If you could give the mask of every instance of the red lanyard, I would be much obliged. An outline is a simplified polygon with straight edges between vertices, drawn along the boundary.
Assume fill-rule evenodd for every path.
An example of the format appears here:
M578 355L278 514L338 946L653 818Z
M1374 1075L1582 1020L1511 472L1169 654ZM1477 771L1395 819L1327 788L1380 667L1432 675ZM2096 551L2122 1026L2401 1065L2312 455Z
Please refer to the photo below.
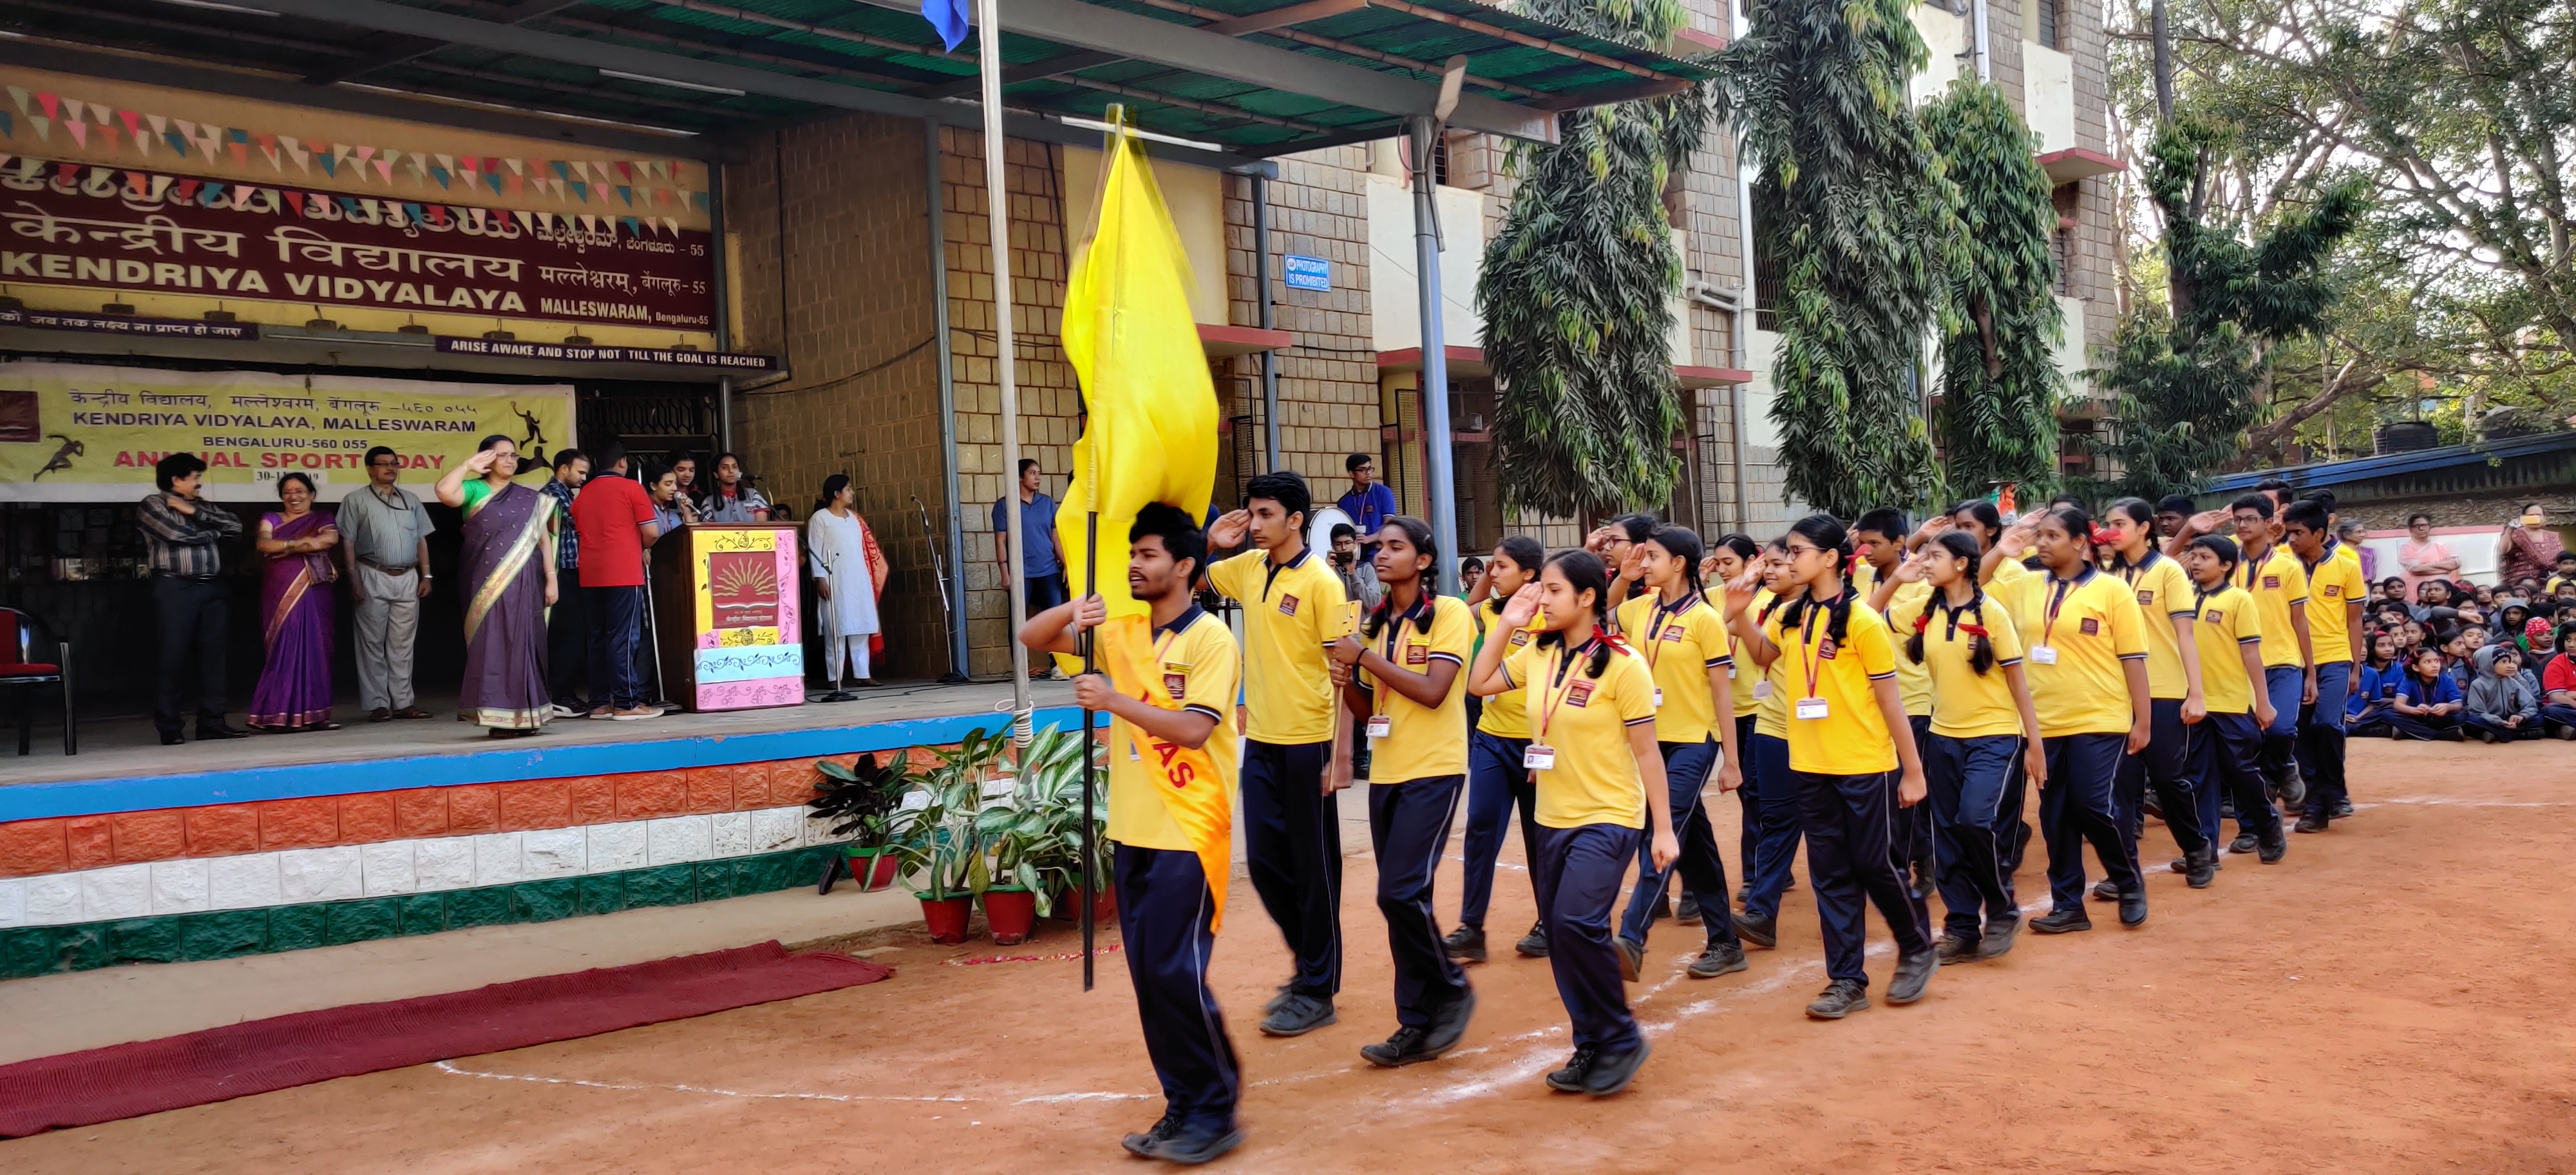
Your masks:
M1600 639L1597 635L1580 648L1562 648L1559 657L1554 660L1554 682L1542 689L1541 719L1537 731L1537 744L1547 746L1546 735L1554 714L1571 691L1570 670L1575 658L1588 653L1594 642Z
M1649 632L1643 636L1644 651L1651 675L1656 666L1664 622L1669 618L1677 618L1696 604L1700 598L1696 593L1685 597L1668 611L1659 598L1652 607Z
M1816 620L1833 601L1818 601L1810 598L1806 615L1802 619L1800 661L1807 682L1806 698L1813 699L1819 697L1817 687L1823 658L1813 638L1813 631Z

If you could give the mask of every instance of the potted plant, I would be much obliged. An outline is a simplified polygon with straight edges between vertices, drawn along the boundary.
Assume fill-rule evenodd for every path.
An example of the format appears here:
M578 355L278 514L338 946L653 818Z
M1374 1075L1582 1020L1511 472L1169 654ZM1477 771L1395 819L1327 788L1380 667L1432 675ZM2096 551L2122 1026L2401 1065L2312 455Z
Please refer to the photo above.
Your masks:
M890 819L912 783L904 752L899 751L883 761L863 753L849 767L828 758L815 764L822 778L813 786L817 796L806 804L812 817L834 821L830 834L849 837L843 848L850 863L850 872L866 892L883 889L893 882L900 859L890 846Z
M925 921L935 943L964 942L975 898L991 885L987 857L976 817L982 805L982 790L1005 745L1002 736L971 732L957 749L937 752L939 763L914 779L889 819L889 845L902 861L904 874L914 879L916 896L922 903Z
M995 831L1014 838L1013 875L1039 895L1035 911L1043 916L1077 920L1082 861L1083 744L1079 736L1051 726L1039 732L1023 759L1014 820ZM1099 920L1114 921L1115 907L1109 880L1110 845L1105 836L1107 805L1104 791L1095 790L1093 808L1093 876Z

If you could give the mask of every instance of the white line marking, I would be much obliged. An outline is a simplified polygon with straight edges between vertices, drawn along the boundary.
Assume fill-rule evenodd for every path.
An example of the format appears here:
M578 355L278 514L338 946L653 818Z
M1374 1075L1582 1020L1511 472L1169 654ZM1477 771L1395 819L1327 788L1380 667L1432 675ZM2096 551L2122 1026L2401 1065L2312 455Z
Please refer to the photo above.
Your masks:
M1149 1095L1103 1092L1081 1092L1033 1095L1006 1099L940 1095L880 1095L803 1092L757 1092L687 1084L633 1084L469 1070L458 1067L450 1060L435 1061L436 1069L452 1075L485 1079L549 1084L618 1091L667 1091L759 1100L803 1100L847 1103L878 1102L948 1103L999 1102L1018 1105L1051 1104L1074 1102L1143 1100Z

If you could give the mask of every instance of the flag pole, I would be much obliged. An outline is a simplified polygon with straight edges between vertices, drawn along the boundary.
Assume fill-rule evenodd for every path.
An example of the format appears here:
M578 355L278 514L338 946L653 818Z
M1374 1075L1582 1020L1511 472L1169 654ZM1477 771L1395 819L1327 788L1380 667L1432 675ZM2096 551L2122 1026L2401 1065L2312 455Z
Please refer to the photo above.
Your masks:
M1002 459L1006 480L1003 501L1016 505L1019 486L1020 441L1008 207L1002 108L998 0L975 0L985 182L987 194L988 250L992 263ZM1016 634L1026 623L1025 553L1029 540L1020 509L1005 509L1009 554L1005 571L1010 632ZM1027 650L1014 636L1010 643L1013 695L1011 729L1014 746L1024 755L1033 736Z
M1094 984L1097 882L1093 871L1097 856L1095 813L1096 747L1093 735L1094 711L1086 708L1082 711L1083 795L1081 834L1081 879L1082 981L1085 992L1092 990ZM1096 459L1090 476L1086 520L1084 600L1096 592L1098 513L1096 508L1098 469ZM1096 673L1096 638L1093 630L1085 629L1080 638L1084 674Z

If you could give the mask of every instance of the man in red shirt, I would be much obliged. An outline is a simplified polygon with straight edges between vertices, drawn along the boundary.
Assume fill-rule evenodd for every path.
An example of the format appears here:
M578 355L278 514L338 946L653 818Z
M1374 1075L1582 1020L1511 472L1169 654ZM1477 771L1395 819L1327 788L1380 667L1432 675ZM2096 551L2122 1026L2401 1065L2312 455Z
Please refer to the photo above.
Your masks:
M575 498L570 514L579 539L578 572L590 623L590 678L595 699L588 717L627 720L657 717L662 711L644 704L635 658L644 602L644 551L660 533L653 504L645 489L633 479L621 441L610 439L593 450L595 471Z

